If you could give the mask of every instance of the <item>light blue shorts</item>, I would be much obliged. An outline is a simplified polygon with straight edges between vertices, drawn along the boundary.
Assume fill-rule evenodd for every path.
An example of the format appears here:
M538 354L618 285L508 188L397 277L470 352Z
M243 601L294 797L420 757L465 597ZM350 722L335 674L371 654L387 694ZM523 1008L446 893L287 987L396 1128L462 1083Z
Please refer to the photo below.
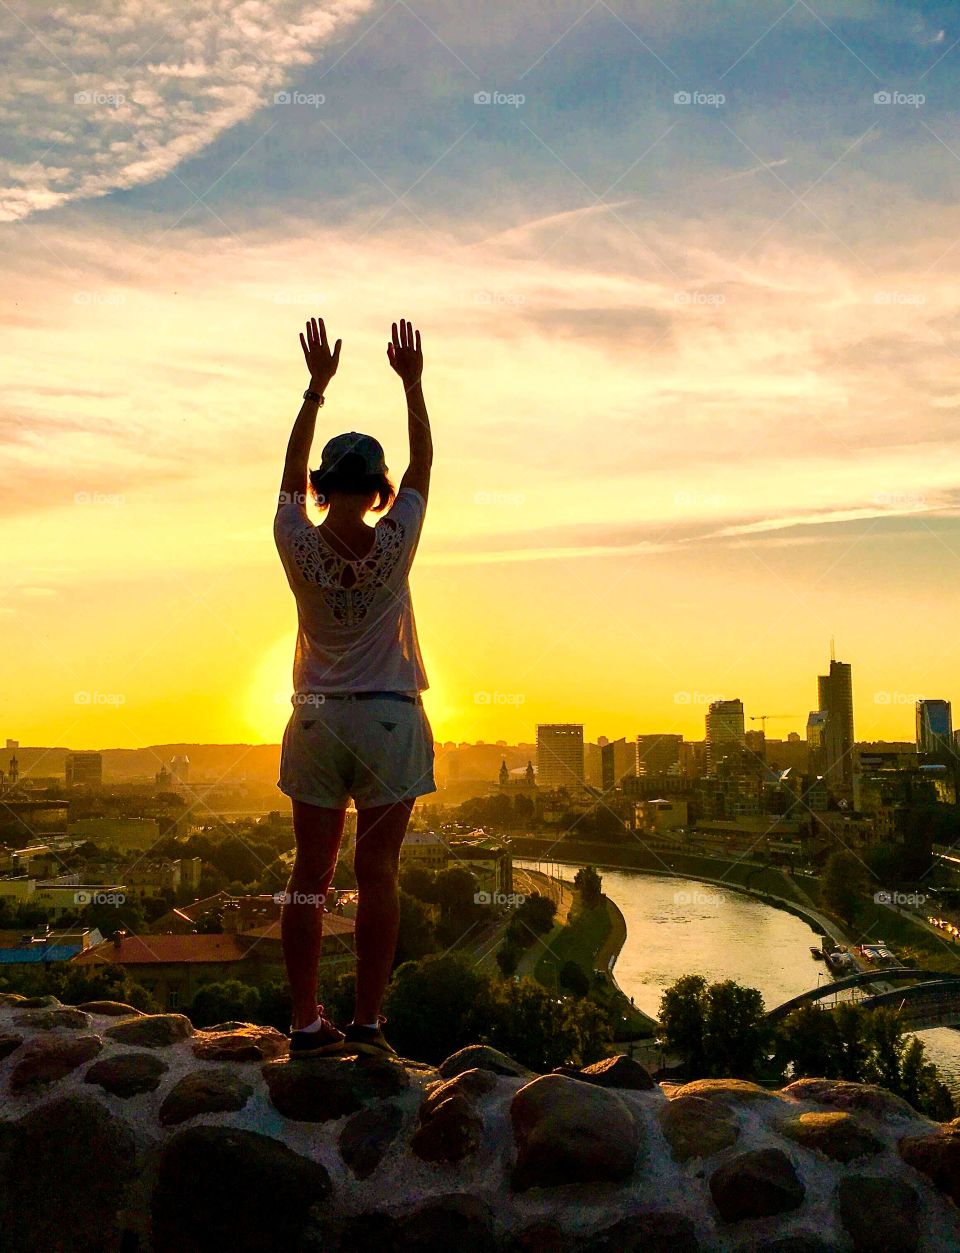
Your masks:
M292 799L327 808L345 808L351 797L358 809L381 806L435 792L433 734L422 704L380 698L366 700L326 699L321 695L298 695L283 737L278 788Z

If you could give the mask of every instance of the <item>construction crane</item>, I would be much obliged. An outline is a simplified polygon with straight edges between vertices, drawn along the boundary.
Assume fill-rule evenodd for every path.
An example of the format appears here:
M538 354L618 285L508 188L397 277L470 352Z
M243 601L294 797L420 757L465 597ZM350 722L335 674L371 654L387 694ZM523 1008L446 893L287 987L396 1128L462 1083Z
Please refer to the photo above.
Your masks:
M776 715L765 714L765 715L750 716L751 721L761 721L761 730L765 735L766 727L766 722L771 719L776 720L795 718L800 716L796 714Z

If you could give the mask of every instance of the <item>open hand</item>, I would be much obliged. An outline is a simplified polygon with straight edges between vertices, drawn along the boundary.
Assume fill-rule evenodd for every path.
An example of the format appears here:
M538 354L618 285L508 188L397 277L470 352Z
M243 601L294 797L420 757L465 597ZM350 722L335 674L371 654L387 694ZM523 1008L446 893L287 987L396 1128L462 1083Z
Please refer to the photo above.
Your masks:
M311 387L321 393L337 371L342 341L338 338L332 351L329 347L323 319L313 318L306 323L306 335L300 333L300 341L306 363L310 373Z
M401 320L398 327L397 323L392 323L392 340L387 346L387 354L391 366L400 377L408 390L420 381L423 368L423 357L419 330L415 330L410 322Z

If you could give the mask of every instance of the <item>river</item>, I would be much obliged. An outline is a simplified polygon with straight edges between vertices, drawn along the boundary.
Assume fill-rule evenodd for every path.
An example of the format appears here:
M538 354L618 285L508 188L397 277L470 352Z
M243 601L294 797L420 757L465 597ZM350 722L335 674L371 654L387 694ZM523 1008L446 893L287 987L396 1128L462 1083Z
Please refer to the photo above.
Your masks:
M700 973L710 982L727 978L758 989L769 1009L829 979L824 963L814 960L809 950L820 938L801 918L747 895L706 882L609 869L601 871L604 892L620 909L627 923L627 938L613 969L619 987L645 1012L657 1018L661 993L683 974ZM943 1027L917 1033L955 1096L960 1096L960 1032ZM520 859L515 863L572 880L575 866Z

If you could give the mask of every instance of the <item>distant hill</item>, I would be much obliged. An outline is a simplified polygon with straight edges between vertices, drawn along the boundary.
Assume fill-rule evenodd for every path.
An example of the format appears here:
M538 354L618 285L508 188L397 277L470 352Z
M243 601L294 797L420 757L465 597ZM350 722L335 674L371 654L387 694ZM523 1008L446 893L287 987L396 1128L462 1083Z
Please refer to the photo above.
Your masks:
M104 782L122 783L152 778L164 764L168 767L175 756L187 756L190 762L190 780L195 781L237 781L244 779L276 783L280 752L280 744L214 744L172 743L133 749L112 748L102 749ZM21 745L17 753L21 774L28 777L64 776L65 771L65 757L69 749L62 747L33 747Z

